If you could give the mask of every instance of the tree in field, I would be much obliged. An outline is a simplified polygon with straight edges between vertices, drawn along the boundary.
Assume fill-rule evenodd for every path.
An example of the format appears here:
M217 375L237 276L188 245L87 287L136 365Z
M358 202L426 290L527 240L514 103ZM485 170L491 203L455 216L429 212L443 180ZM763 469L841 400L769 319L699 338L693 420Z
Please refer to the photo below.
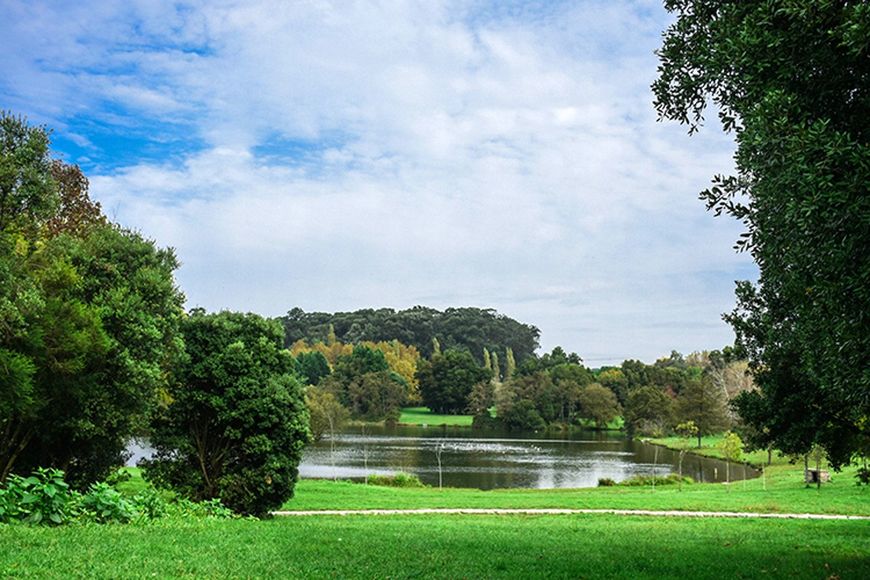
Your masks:
M580 409L579 414L580 417L594 421L596 428L601 429L606 428L607 424L619 416L622 410L613 392L599 384L593 383L586 386L580 389L578 399Z
M424 404L437 413L462 413L468 405L468 399L474 385L480 382L491 380L491 372L478 366L473 357L468 352L448 350L441 355L434 355L431 361L421 361L417 371L417 378L419 382L421 394Z
M624 409L625 424L630 437L638 434L660 436L665 433L673 423L674 415L674 399L658 388L653 386L645 386L632 390L629 394Z
M691 380L687 383L677 399L677 416L681 422L692 421L697 428L697 447L701 448L701 437L723 431L728 425L724 402L721 390L717 389L708 378L704 378Z
M196 500L217 498L235 512L260 516L281 505L292 496L303 449L310 436L308 412L304 403L303 387L294 374L292 357L283 347L283 330L278 322L264 319L256 315L225 312L210 314L195 309L182 325L187 354L186 360L177 370L177 383L171 390L171 404L153 421L150 439L156 451L155 458L143 463L146 478L163 487L168 487Z
M766 2L735 2L700 0L667 0L664 5L678 17L665 33L660 55L659 77L653 85L658 115L690 125L690 134L701 126L707 102L716 106L725 130L736 135L736 175L715 177L712 188L701 194L710 209L736 217L747 226L737 247L751 252L760 270L758 284L738 283L736 310L727 317L748 357L758 390L741 394L736 401L741 415L760 437L759 446L774 445L789 454L806 454L816 442L824 447L833 466L841 466L866 445L870 432L870 259L870 198L867 194L870 172L870 6L866 2L773 0Z

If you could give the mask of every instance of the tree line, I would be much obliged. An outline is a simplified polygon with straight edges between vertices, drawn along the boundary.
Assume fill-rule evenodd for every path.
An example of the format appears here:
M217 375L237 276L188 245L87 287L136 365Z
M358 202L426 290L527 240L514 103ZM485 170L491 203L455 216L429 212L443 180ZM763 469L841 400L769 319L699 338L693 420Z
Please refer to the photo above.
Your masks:
M470 308L448 308L442 311L422 306L416 306L405 310L382 309L364 309L353 312L340 312L332 314L317 312L306 313L301 308L293 308L281 319L285 329L285 342L288 347L299 340L328 343L332 332L332 338L346 344L397 340L406 345L415 347L425 358L432 356L435 343L443 350L457 349L469 351L479 362L483 364L484 350L504 352L509 347L520 362L538 350L540 333L537 327L517 321L492 309Z

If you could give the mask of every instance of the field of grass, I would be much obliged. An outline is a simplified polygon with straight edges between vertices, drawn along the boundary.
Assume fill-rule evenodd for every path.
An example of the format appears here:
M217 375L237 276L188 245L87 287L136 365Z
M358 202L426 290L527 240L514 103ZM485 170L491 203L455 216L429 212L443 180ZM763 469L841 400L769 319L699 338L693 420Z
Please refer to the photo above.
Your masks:
M463 577L633 578L702 577L870 578L870 521L840 521L697 519L595 515L557 516L465 516L442 515L356 516L277 517L271 520L165 519L148 524L126 525L73 524L56 528L0 525L0 577L166 577L170 576L350 578ZM546 507L659 509L870 514L870 489L854 485L854 468L837 475L819 491L803 486L801 469L780 459L767 470L766 490L761 479L731 484L699 484L651 488L616 487L573 490L494 490L394 488L354 483L302 480L286 509L469 507L535 508ZM131 479L118 487L132 494L146 485L134 467Z
M463 508L604 508L703 511L746 511L768 513L835 513L870 516L870 488L855 485L853 468L833 475L833 481L822 486L821 490L805 487L801 469L788 465L775 465L768 469L764 481L760 478L728 485L711 483L686 485L680 490L674 485L651 487L619 487L545 490L513 489L483 491L474 489L436 488L391 488L353 483L316 480L303 480L297 485L295 498L285 503L284 510L344 509Z
M403 408L399 420L399 424L439 426L441 425L456 426L472 426L473 417L470 415L446 415L433 413L426 407L409 407Z
M866 578L870 573L870 527L864 522L682 519L590 516L427 516L386 517L356 516L278 518L268 521L232 520L167 521L151 525L129 526L72 525L59 528L0 526L0 575L14 577L149 577L194 576L208 577L379 578L443 577L452 578L652 578L671 577L694 578L786 577L793 578Z

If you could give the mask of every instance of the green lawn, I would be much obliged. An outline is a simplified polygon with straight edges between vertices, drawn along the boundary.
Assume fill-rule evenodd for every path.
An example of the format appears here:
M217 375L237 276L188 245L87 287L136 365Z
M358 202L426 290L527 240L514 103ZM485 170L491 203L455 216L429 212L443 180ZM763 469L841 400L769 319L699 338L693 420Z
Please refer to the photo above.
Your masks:
M0 525L0 577L158 577L181 576L223 577L364 578L382 577L519 578L724 578L737 577L870 578L870 521L837 521L698 519L596 515L558 516L407 516L324 516L265 520L163 519L150 524L116 525L73 524L56 528ZM301 481L287 509L458 507L579 507L838 513L870 515L870 489L854 485L853 469L838 475L820 491L803 487L800 468L780 461L769 469L766 491L760 479L732 485L700 484L685 486L682 493L672 486L656 488L602 488L579 490L537 490L399 489L341 482ZM132 479L121 486L128 494L144 485L135 468Z
M652 487L622 487L544 490L514 489L483 491L474 489L394 488L317 480L303 480L297 485L295 498L285 504L284 509L295 510L384 508L388 509L421 508L600 508L705 511L745 511L769 513L834 513L870 516L870 487L856 485L854 466L832 474L832 481L823 485L820 490L804 485L802 466L790 464L786 459L774 454L772 466L765 466L765 476L728 485L717 483L683 485L682 491L675 485ZM717 456L720 437L703 438L701 453ZM766 451L747 455L745 459L759 466L767 461ZM671 438L652 441L678 448L686 446L686 439Z
M399 424L439 426L441 425L458 426L472 426L473 417L470 415L451 415L437 414L432 412L426 407L408 407L403 408L399 420Z
M463 578L662 578L752 578L756 577L865 578L870 574L870 526L866 522L733 520L695 520L629 517L586 516L431 516L279 518L269 521L229 520L168 521L152 525L130 526L71 525L59 528L0 526L0 575L15 577L176 577L407 578L416 577Z
M651 487L625 487L543 490L513 489L484 491L471 489L438 488L391 488L353 483L316 480L303 480L297 485L295 498L285 504L284 509L293 510L389 508L593 508L747 511L771 513L837 513L857 515L870 515L870 488L855 485L853 468L834 475L831 483L823 485L821 490L804 487L801 469L786 465L770 467L763 483L761 478L727 485L713 483L685 485L681 492L675 485Z

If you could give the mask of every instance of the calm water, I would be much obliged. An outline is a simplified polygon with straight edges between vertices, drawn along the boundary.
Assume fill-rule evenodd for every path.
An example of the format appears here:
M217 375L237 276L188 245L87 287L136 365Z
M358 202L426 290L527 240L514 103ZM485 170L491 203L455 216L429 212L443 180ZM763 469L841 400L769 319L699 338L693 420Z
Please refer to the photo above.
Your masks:
M621 481L636 475L665 475L678 471L678 453L660 447L629 440L622 435L587 431L570 433L547 434L476 431L466 428L400 426L392 428L366 426L346 429L332 443L327 438L306 448L299 475L304 478L362 479L367 474L389 474L401 472L416 474L425 484L438 485L438 453L440 449L443 486L486 489L515 487L526 488L556 488L595 487L600 477ZM682 472L698 481L726 481L725 462L685 454ZM744 466L732 465L731 480L744 478ZM758 473L745 467L745 477L754 477Z

